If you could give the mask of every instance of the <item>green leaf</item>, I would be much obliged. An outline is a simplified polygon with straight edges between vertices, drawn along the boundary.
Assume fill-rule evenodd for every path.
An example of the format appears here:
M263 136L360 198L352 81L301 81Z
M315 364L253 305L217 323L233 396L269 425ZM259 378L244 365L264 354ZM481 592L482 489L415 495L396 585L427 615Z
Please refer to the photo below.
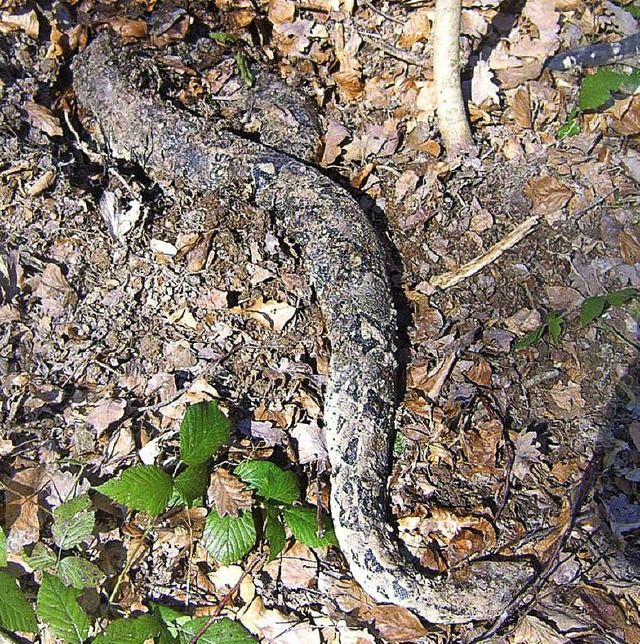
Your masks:
M609 69L601 68L594 74L585 78L582 83L579 95L579 105L580 109L585 110L597 109L606 103L611 100L611 93L620 89L627 77L627 75L615 72Z
M209 480L207 463L201 463L194 465L190 465L174 479L174 485L182 500L187 506L191 506L194 501L204 496Z
M568 116L565 124L559 128L557 135L558 140L563 140L580 134L580 124L578 119L579 111L578 109L573 109Z
M34 570L44 570L48 568L52 568L56 566L58 561L56 554L48 546L38 541L34 546L30 555L24 555L26 561Z
M597 296L595 297L587 298L582 304L580 312L580 322L584 327L602 314L607 302L607 296Z
M322 536L318 536L318 532L317 516L315 508L305 507L290 507L282 509L283 515L286 522L296 539L302 543L310 547L319 547L331 545L338 545L337 539L329 521L325 519L323 523L325 532Z
M89 495L85 493L64 502L54 510L54 518L59 519L70 519L82 512L88 510L93 506Z
M547 318L546 323L550 337L552 342L557 342L562 332L562 326L565 322L564 318L553 312L548 315Z
M207 517L202 536L202 544L206 551L222 564L227 565L240 559L254 546L257 537L254 520L251 512L241 511L238 517L232 517L228 515L222 517L213 509Z
M188 407L180 429L180 452L182 461L190 465L195 465L206 462L221 446L227 444L229 440L229 420L219 411L216 401L202 402Z
M284 527L280 518L278 509L268 503L265 508L265 521L264 534L269 546L269 561L273 561L283 550L286 540L286 535Z
M636 298L640 295L640 291L636 288L631 287L623 289L611 293L606 296L607 301L611 306L620 307L631 299Z
M155 615L146 614L135 617L130 617L117 619L110 623L102 634L93 639L92 644L139 644L159 636L163 630L161 621Z
M538 342L546 328L546 324L543 324L536 329L530 332L526 335L522 339L515 343L514 350L518 350L526 348Z
M33 610L22 591L17 584L17 581L5 571L0 571L0 626L8 631L16 631L33 633L37 632L37 624L36 617Z
M57 573L59 578L66 584L80 590L84 588L97 587L106 575L93 563L82 557L71 556L62 559L59 565Z
M243 462L234 469L234 474L245 482L263 498L279 501L290 504L299 499L300 493L298 479L291 471L285 471L268 461L259 461L254 460Z
M95 511L81 511L69 517L57 515L54 510L54 521L52 531L55 543L60 549L65 550L73 548L92 536L95 525Z
M199 644L254 644L259 641L240 623L226 618L222 618L212 624L198 640ZM209 620L208 616L204 616L192 620L184 624L180 628L180 644L188 644L191 640Z
M255 82L255 77L252 72L250 68L249 61L246 55L242 52L236 52L233 56L239 70L241 78L243 79L247 87L252 87Z
M95 489L117 502L132 509L144 511L153 517L161 513L167 508L173 488L173 483L171 477L161 469L152 465L137 465L127 469L122 472L119 480L109 480Z
M0 526L0 567L3 567L7 565L7 538L4 530Z
M74 642L81 643L87 638L89 631L89 620L87 615L76 601L81 591L66 586L56 577L45 572L37 597L37 613L41 620L49 626L53 635L65 642Z

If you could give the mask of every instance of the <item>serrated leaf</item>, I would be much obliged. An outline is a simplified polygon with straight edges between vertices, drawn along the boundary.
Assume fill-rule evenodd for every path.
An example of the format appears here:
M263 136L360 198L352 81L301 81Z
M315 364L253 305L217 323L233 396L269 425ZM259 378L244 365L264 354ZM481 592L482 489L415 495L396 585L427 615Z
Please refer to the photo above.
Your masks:
M75 556L70 556L61 560L57 572L58 576L66 585L70 585L77 589L81 590L84 588L97 587L106 576L96 565L84 558Z
M30 555L23 555L27 563L35 570L44 570L48 568L54 568L57 564L57 557L53 551L48 546L38 541L34 546Z
M601 315L603 313L607 300L606 296L599 296L586 299L581 306L580 315L580 321L583 326L585 326Z
M95 489L117 502L132 509L144 511L153 516L157 516L167 508L173 489L173 482L170 476L160 468L152 465L136 465L123 471L119 479L107 481Z
M548 320L547 324L549 333L551 339L554 343L558 341L562 332L562 324L564 323L564 319L560 317L553 317Z
M31 606L14 578L5 571L0 571L0 626L8 631L21 631L33 633L37 632L37 623L35 614Z
M122 618L115 620L108 625L105 631L92 640L92 644L139 644L159 636L163 630L163 626L160 620L155 615L145 614L135 617Z
M337 539L334 531L330 526L330 521L324 520L324 534L319 537L318 533L317 516L315 508L305 507L289 507L283 509L282 513L287 524L291 530L295 538L302 543L310 547L321 547L331 545L338 545Z
M37 613L40 619L48 625L53 635L65 642L74 642L81 643L87 638L89 631L89 620L87 615L76 601L81 591L66 586L56 577L45 572L37 597Z
M268 461L257 461L246 461L237 466L234 472L238 477L252 487L257 494L267 499L279 501L290 504L298 500L300 495L298 478L291 471L285 471Z
M227 444L229 440L229 421L219 410L216 401L202 402L188 407L180 429L180 450L181 460L187 464L194 465L206 462L221 446Z
M546 328L546 324L540 326L536 329L530 332L526 335L514 345L514 350L518 350L529 347L538 342L543 333Z
M240 623L226 618L221 618L210 626L198 640L199 644L254 644L259 641ZM192 620L184 624L180 628L180 634L179 638L180 644L188 644L192 639L207 622L209 619L206 615Z
M637 288L630 287L623 289L611 293L606 296L607 301L611 306L620 307L631 299L639 296L640 292Z
M88 510L92 507L92 503L88 494L83 494L64 502L53 511L54 518L61 519L65 518L69 519L83 511Z
M84 510L70 516L63 516L57 515L54 511L54 523L52 529L55 544L62 550L67 550L73 548L92 536L95 525L95 511Z
M195 500L203 497L206 491L208 483L208 468L205 462L200 464L190 465L174 479L174 485L182 500L187 506L191 506Z
M626 74L621 74L605 68L601 68L594 74L585 78L582 83L579 95L579 109L586 110L596 109L602 106L611 99L611 92L619 90L627 78Z
M7 565L7 538L4 530L0 526L0 567L3 567Z
M279 510L268 504L265 508L265 517L264 534L269 546L269 556L268 561L273 561L283 550L286 540L286 535L285 530L279 515Z
M222 517L213 509L207 517L202 536L202 544L206 551L222 564L227 565L241 559L254 546L257 536L252 513L247 511L241 512L237 518L227 515Z

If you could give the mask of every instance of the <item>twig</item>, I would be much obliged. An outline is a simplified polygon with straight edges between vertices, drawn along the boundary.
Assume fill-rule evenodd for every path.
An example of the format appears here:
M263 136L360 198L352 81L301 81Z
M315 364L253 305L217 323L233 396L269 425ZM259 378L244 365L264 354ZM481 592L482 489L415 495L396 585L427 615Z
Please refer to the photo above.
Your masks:
M437 288L446 289L459 283L478 272L486 266L498 259L502 254L511 248L529 234L530 234L539 221L539 217L536 215L530 217L520 224L510 233L486 252L468 263L458 268L457 270L445 273L430 280L430 284Z
M360 0L362 3L375 13L388 20L404 26L405 22L404 21L389 15L385 13L376 7L368 0Z
M382 50L390 56L408 64L420 67L428 70L430 67L422 58L407 51L393 46L387 43L378 35L360 31L358 32L365 41Z
M203 636L208 629L220 616L224 608L230 601L233 596L239 589L243 580L260 564L266 560L266 552L261 555L256 555L241 574L239 578L232 588L221 598L213 612L207 621L193 637L188 644L197 644L198 640Z

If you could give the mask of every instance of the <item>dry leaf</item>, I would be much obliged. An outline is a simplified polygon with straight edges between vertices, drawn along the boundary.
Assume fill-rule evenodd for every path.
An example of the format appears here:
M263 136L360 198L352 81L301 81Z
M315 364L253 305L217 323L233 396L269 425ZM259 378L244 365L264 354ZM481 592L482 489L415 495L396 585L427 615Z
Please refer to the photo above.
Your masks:
M275 24L281 24L294 22L295 14L296 4L290 0L272 0L269 2L268 17L271 22Z
M111 425L121 420L124 416L126 405L126 401L122 400L107 399L103 399L96 404L87 417L86 422L93 427L96 433L97 438Z
M0 13L0 33L6 34L20 29L24 31L30 38L37 39L39 35L39 21L35 9L24 13L12 15L5 12Z
M25 546L38 541L40 531L38 497L43 480L43 471L37 467L30 467L21 470L14 475L12 479L5 483L5 500L6 504L5 519L5 528L9 530L7 538L7 551L12 552L19 552Z
M593 621L601 627L606 632L610 632L624 629L626 622L625 613L618 602L604 590L593 586L581 585L578 589L578 593Z
M40 194L52 186L54 182L56 177L56 173L52 170L48 170L40 177L30 186L28 187L27 192L29 196L34 197Z
M473 103L477 106L483 105L499 105L499 87L494 81L494 74L489 67L488 61L483 60L479 60L473 69L473 73L471 87L471 95Z
M388 604L376 606L371 612L371 617L375 621L375 625L381 636L388 642L411 642L416 641L427 634L428 630L424 627L419 619L410 611L403 607Z
M274 579L278 579L286 588L304 589L314 586L317 578L318 570L318 563L317 558L309 548L300 542L296 541L284 554L265 567L265 571L269 573Z
M511 114L516 123L522 128L527 129L531 129L532 125L531 100L528 86L518 88L515 92L508 92L508 99L511 109Z
M264 327L279 332L281 332L289 321L293 318L296 312L296 308L284 302L278 302L274 300L264 301L262 296L259 296L242 307L233 307L229 312L245 315L255 320Z
M563 208L575 193L563 183L554 177L548 176L542 176L542 177L530 179L525 187L524 192L529 199L534 203L533 211L538 214L546 214L554 212Z
M32 126L43 131L50 136L63 136L63 131L59 119L52 113L50 109L36 103L30 102L26 102L22 107L27 113L30 122Z
M57 317L62 314L64 308L75 305L77 301L77 296L62 273L61 269L55 264L47 264L42 274L33 280L34 287L33 291L35 296L40 297L43 308L46 314L52 317Z
M403 27L402 34L398 42L398 47L409 49L417 42L426 41L431 31L431 23L429 15L432 13L432 10L422 9L417 9L409 14L409 18L405 22Z
M568 644L569 640L555 629L551 625L532 615L525 615L518 623L517 627L512 640L512 644Z
M229 515L236 518L241 510L250 510L252 506L252 494L245 484L226 470L222 468L218 468L211 474L210 483L207 492L207 497L209 502L215 509L220 516Z
M321 164L325 167L331 165L338 157L342 152L340 144L349 136L350 132L346 127L334 120L330 120L324 139L324 149Z
M291 429L290 434L297 442L298 462L304 464L318 462L325 465L321 468L319 466L319 472L323 472L328 464L328 450L324 430L317 425L314 421L313 423L299 423Z
M541 455L537 444L537 434L534 430L517 435L514 443L515 451L512 473L516 478L521 479L530 471L532 465L541 462Z
M336 82L340 90L350 99L356 99L362 96L364 87L361 74L359 72L352 70L347 71L340 71L333 74L332 76Z
M480 386L487 387L490 385L492 373L491 367L488 361L480 357L475 358L473 366L468 370L464 374L469 380Z

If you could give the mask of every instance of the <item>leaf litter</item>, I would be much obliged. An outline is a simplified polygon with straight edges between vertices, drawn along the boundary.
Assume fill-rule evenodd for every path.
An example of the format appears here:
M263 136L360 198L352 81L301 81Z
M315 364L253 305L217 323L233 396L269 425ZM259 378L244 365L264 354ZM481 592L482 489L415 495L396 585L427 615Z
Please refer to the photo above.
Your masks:
M434 124L430 48L433 10L404 4L298 3L277 0L263 5L218 1L222 24L198 1L170 15L151 3L149 14L111 10L89 1L86 14L132 39L150 35L157 47L177 46L178 60L187 61L183 44L194 24L244 37L258 33L261 51L296 86L310 90L326 118L323 163L361 189L362 203L397 252L388 258L395 283L407 294L399 315L407 336L401 342L409 376L401 413L404 444L391 477L393 510L408 544L427 566L439 571L466 557L496 549L518 555L537 542L536 554L556 572L541 579L539 599L501 632L502 642L566 641L571 635L638 640L633 533L637 525L636 307L607 310L601 320L580 330L577 307L582 299L638 286L637 145L640 99L612 93L610 107L577 115L579 134L560 141L556 135L580 100L580 73L553 74L542 68L547 56L590 40L612 40L636 32L637 24L625 8L611 3L525 1L521 12L505 16L494 3L470 2L463 13L463 52L483 51L470 77L474 131L487 152L476 166L453 168L442 162ZM41 514L138 460L147 445L144 462L170 468L185 405L215 396L231 410L240 433L229 455L235 464L254 457L284 459L312 478L323 475L324 447L317 430L326 360L321 318L294 255L282 240L265 245L270 222L236 199L201 206L187 194L160 195L134 175L125 175L132 191L99 167L74 166L73 181L61 158L80 149L68 100L51 89L89 35L86 22L75 21L73 3L52 2L52 9L2 10L0 28L13 54L1 53L8 70L19 57L25 81L3 77L1 90L10 93L1 111L3 212L0 317L4 327L0 349L5 527L12 560L27 567L25 552L37 542L55 543ZM470 641L484 632L483 624L463 630L420 625L404 608L374 606L349 579L325 572L347 573L333 550L310 551L298 543L261 573L245 577L239 590L244 609L228 603L224 610L266 641L376 641ZM91 558L112 579L122 571L121 555L135 558L118 598L121 611L149 610L148 600L173 598L203 615L215 605L215 566L191 538L203 530L197 507L167 520L156 550L117 509L96 499L99 509ZM543 218L531 235L450 290L436 291L431 282L483 255L534 211ZM568 320L558 344L543 340L514 355L511 345L557 310ZM596 446L607 453L597 483L576 506ZM102 205L108 227L100 224L98 195L119 195L120 202ZM306 497L326 501L327 495L310 479ZM194 84L180 90L185 100L199 91ZM55 487L66 499L52 500Z

